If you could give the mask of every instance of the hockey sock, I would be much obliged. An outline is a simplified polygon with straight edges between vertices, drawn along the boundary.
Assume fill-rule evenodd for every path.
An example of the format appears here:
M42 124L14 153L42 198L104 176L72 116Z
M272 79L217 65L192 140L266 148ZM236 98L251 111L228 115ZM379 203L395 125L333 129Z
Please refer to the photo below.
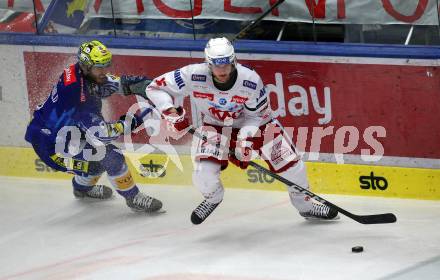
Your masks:
M80 191L84 192L90 191L95 184L96 184L99 179L101 175L95 175L83 176L75 175L73 179L72 180L73 188Z
M135 184L131 174L129 170L128 171L128 166L124 163L120 172L118 172L119 174L114 175L110 175L108 176L110 181L116 190L119 194L126 198L129 198L135 196L139 191L138 187Z

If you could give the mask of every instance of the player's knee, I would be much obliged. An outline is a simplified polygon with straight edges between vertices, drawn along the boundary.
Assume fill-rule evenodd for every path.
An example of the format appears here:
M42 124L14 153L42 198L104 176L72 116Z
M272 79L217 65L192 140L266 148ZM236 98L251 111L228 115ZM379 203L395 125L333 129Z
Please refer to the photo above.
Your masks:
M193 173L193 183L197 188L201 192L205 199L212 203L218 203L223 200L224 193L224 189L221 182L220 178L220 174L221 164L208 161L201 161L196 164L196 167Z
M299 160L293 165L291 167L284 171L279 173L280 175L281 176L289 180L303 188L308 189L309 187L307 175L306 167L303 161ZM292 186L288 187L289 191L294 193L297 192Z
M112 144L110 144L106 146L106 154L103 160L100 162L103 166L105 170L111 176L118 174L119 174L126 164L125 162L125 158L122 153L117 147Z
M98 162L90 161L88 167L88 171L87 175L92 176L99 176L105 171L104 168L100 162Z

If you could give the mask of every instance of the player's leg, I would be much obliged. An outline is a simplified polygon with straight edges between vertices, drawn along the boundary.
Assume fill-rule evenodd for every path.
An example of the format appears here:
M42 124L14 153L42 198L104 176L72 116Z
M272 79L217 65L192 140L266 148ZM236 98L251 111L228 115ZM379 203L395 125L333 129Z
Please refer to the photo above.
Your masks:
M215 209L219 205L223 199L224 193L224 189L222 183L220 179L221 165L218 161L210 160L203 160L195 162L195 168L193 172L193 182L194 186L198 189L203 196L205 200L193 211L191 216L191 220L193 224L199 224L203 222Z
M195 157L195 165L192 178L194 186L198 189L204 198L204 200L192 213L191 218L192 224L200 224L212 213L221 202L223 200L224 190L220 177L220 173L222 169L226 168L227 164L227 160L223 159L224 156L226 143L222 143L223 140L227 141L227 136L222 134L223 130L222 127L210 126L204 126L202 134L207 137L208 141L198 140Z
M73 193L76 198L83 198L104 199L108 199L112 197L113 192L111 188L107 186L103 185L96 184L104 171L100 163L98 162L87 162L87 168L86 172L75 172L76 174L72 179ZM70 159L71 161L78 162L74 159Z
M261 152L272 171L305 189L309 189L306 167L299 154L287 134L278 122L268 124L265 128L264 139L265 145L261 147ZM313 200L309 196L297 191L293 187L288 187L289 196L292 204L298 211L300 215L307 219L323 219L328 220L338 218L338 212L325 205Z
M107 199L112 197L112 189L103 185L95 185L103 172L103 170L100 164L96 162L88 162L80 157L68 158L63 158L56 154L54 145L44 137L33 137L32 145L36 153L43 162L50 167L58 171L76 174L72 180L73 191L74 197L81 198Z
M117 147L112 144L106 145L106 154L103 160L100 162L106 172L111 183L118 193L126 199L126 203L132 210L142 212L156 212L162 208L162 202L159 200L140 192L139 188L136 185L124 157L122 153Z
M307 219L336 219L338 216L338 212L325 205L313 200L309 196L304 194L297 191L293 187L288 187L288 191L290 199L292 204L298 211L300 215ZM309 186L307 178L306 167L302 160L298 160L298 162L283 172L280 172L279 175L285 178L306 189L309 189Z

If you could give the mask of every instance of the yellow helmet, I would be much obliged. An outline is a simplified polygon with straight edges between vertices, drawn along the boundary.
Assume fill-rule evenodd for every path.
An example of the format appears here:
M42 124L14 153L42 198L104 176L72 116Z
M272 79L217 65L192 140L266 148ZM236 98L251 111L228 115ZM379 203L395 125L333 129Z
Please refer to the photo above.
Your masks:
M106 47L104 44L97 40L91 40L93 41L86 42L81 45L78 51L77 58L78 56L79 63L89 67L106 67L110 65L112 59L112 55L110 51Z

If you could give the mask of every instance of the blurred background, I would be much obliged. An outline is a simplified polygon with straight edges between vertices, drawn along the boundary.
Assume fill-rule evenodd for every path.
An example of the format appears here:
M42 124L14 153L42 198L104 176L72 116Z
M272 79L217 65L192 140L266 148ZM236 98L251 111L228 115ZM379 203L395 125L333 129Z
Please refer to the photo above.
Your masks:
M163 0L1 0L0 5L0 32L13 32L41 34L102 35L110 35L116 37L173 38L203 39L222 34L226 36L235 34L277 2L276 0L245 0L237 1L227 0L223 1L211 0L181 0L177 1ZM439 45L439 32L438 0L382 0L378 1L360 0L355 1L337 0L287 0L272 12L253 29L242 37L242 39L278 41L302 41L414 45Z

